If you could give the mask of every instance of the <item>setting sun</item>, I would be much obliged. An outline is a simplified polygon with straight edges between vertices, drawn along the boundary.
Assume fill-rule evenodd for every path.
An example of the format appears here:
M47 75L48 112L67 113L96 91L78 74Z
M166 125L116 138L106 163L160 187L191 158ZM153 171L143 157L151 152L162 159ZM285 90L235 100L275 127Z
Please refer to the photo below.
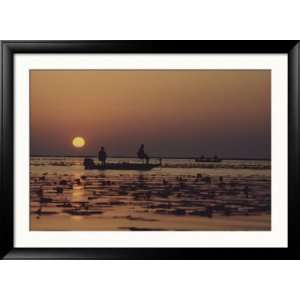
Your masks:
M85 145L85 141L84 138L80 137L77 137L73 138L72 142L73 146L77 148L81 148Z

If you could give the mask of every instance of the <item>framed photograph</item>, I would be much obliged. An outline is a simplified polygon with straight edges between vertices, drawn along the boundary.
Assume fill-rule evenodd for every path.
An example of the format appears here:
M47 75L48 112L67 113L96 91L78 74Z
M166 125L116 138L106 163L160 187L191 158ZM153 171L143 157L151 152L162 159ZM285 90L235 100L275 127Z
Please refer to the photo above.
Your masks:
M3 41L1 45L2 124L1 137L1 207L0 211L1 257L9 259L299 259L299 151L298 132L299 112L299 41Z

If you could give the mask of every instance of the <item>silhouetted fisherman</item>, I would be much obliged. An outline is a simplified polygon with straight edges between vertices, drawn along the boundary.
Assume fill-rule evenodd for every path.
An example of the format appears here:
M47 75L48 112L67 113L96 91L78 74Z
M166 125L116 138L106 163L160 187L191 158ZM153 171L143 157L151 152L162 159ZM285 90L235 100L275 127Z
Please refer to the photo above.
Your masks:
M144 144L141 144L141 145L137 153L138 158L142 159L143 160L145 159L146 160L146 164L149 164L149 157L144 151Z
M102 165L103 166L107 165L106 164L106 161L107 155L103 146L102 146L98 154L98 158Z

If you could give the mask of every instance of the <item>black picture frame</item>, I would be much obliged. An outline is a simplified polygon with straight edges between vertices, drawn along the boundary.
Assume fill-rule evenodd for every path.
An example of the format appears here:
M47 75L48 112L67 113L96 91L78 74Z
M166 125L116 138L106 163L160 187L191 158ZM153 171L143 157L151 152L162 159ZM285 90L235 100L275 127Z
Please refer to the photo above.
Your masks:
M1 131L1 197L0 218L1 222L0 229L0 257L7 259L300 259L300 222L299 173L299 141L298 137L300 133L298 128L299 116L299 41L1 41L1 48ZM14 171L13 131L14 115L14 55L18 53L178 53L230 53L234 54L243 53L263 53L267 54L284 53L288 55L288 248L283 248L14 248L14 185L13 181Z

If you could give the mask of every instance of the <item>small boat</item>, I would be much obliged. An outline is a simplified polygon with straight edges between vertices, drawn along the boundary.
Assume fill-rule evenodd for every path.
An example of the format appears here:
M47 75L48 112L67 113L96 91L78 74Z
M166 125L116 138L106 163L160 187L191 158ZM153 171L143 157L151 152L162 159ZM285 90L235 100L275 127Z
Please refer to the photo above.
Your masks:
M102 170L130 170L147 171L157 167L161 167L161 159L160 162L156 164L146 163L129 163L125 162L119 163L106 163L105 165L94 163L95 162L91 159L86 158L83 164L86 170L91 170L95 169Z
M213 162L217 163L222 162L222 159L218 157L208 158L210 157L199 157L201 158L196 158L195 161L198 162Z

